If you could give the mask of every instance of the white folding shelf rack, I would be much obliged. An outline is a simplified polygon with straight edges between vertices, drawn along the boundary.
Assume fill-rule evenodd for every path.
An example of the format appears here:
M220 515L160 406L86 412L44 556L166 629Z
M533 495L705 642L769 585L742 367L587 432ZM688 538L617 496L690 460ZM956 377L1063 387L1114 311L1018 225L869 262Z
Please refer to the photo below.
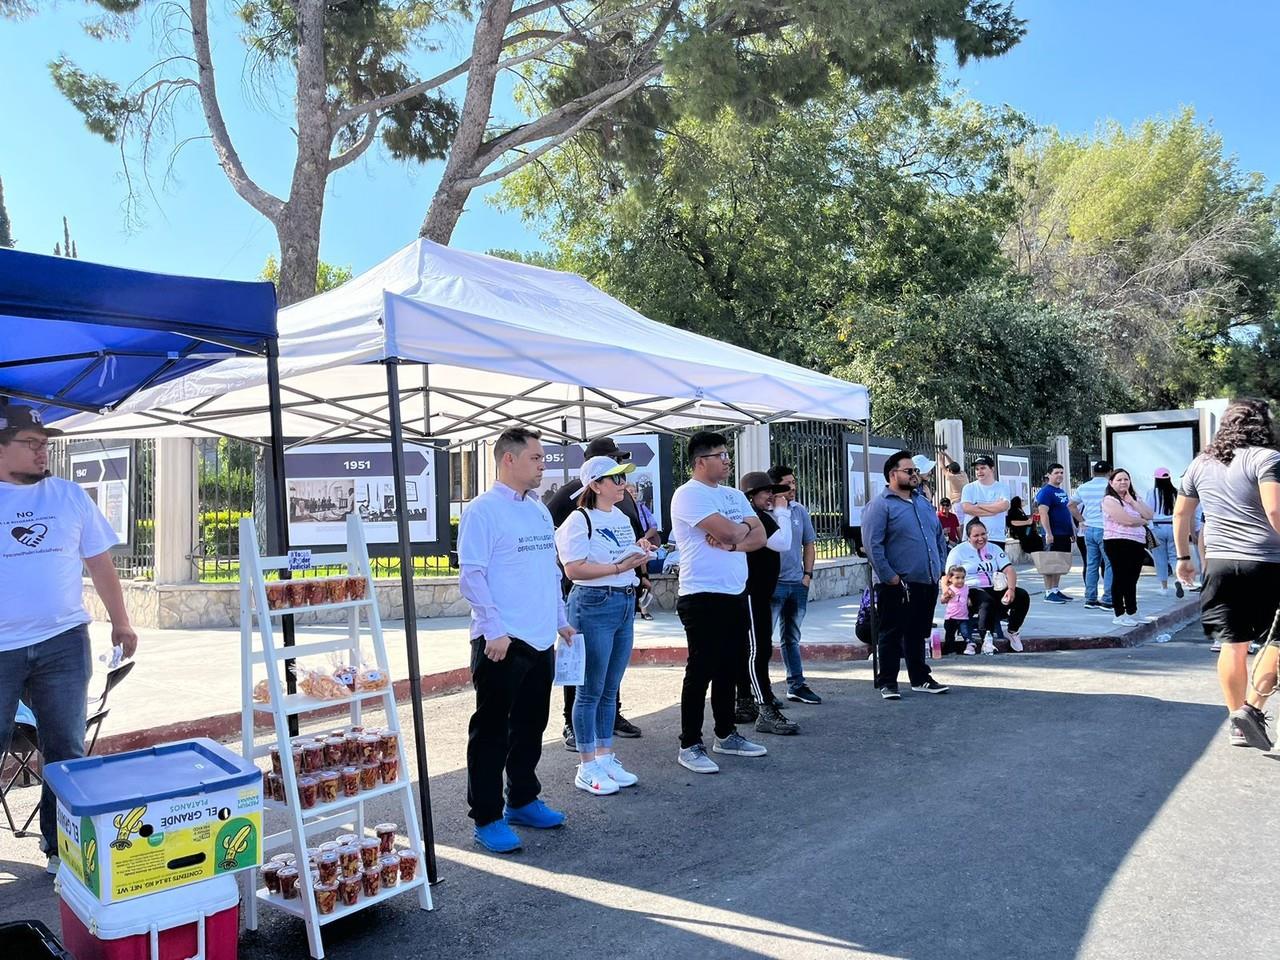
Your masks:
M403 823L411 849L419 855L419 870L414 879L347 906L340 901L332 914L319 915L310 870L299 869L299 898L287 900L258 886L259 870L240 873L247 929L257 930L257 905L264 904L304 920L312 958L324 958L320 927L403 893L416 892L421 910L434 908L426 877L421 830L393 688L362 523L354 513L347 517L347 551L312 553L309 566L346 566L349 577L362 576L366 582L365 599L274 609L269 609L264 572L290 569L291 556L259 556L253 518L240 519L242 731L242 755L253 759L268 757L271 744L254 745L254 714L272 714L276 745L280 747L286 804L264 798L266 810L286 813L289 828L263 837L264 856L290 847L304 864L309 836L338 830L366 836L365 802L395 793L401 797ZM376 699L385 711L386 727L396 732L399 757L399 780L305 810L300 805L297 778L291 759L288 717L349 704L351 725L360 725L362 702ZM355 693L343 699L321 700L299 693L284 695L283 667L285 660L342 652L358 663L361 657L361 613L365 616L377 666L389 680L384 691ZM284 648L278 641L278 618L286 614L335 609L348 611L348 636L342 639L310 641ZM267 704L252 701L254 665L264 664L272 700ZM306 559L304 550L293 553L294 562Z

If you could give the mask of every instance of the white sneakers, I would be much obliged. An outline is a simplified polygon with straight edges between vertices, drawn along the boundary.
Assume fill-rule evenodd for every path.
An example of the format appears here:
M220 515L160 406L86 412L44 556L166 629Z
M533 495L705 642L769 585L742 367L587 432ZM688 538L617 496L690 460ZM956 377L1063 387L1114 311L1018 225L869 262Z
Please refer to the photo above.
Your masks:
M601 757L597 757L596 762L619 787L630 787L638 783L638 777L625 769L617 758L615 754L611 753Z
M971 641L966 644L962 655L969 656L977 656L977 650L975 644Z
M1139 621L1130 616L1126 615L1124 616L1113 618L1113 625L1130 627L1139 625Z
M638 781L638 777L623 768L615 754L609 754L587 763L579 763L574 783L577 788L597 796L607 796L618 792L620 788L634 786Z
M580 763L578 767L574 782L575 787L597 796L604 796L617 793L621 787L611 778L597 759L587 763Z
M1014 652L1024 652L1024 647L1019 632L1011 629L1006 629L1006 635L1010 643L1011 650Z

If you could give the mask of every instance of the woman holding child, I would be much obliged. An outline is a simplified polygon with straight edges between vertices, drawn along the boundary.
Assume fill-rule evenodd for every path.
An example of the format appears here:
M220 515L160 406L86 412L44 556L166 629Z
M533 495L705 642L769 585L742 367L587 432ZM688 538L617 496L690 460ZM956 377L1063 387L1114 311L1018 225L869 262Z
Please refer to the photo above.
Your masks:
M988 543L988 530L979 518L973 518L965 526L966 542L958 545L949 552L944 566L947 572L940 583L943 602L951 602L960 587L967 590L969 616L978 616L978 631L982 639L981 653L991 655L996 652L993 635L999 620L1008 619L1007 635L1013 652L1022 652L1023 646L1019 632L1029 610L1030 600L1026 591L1018 587L1016 570L1003 549ZM971 656L976 654L975 644L971 639L965 646L963 653ZM963 579L958 576L957 566L964 571ZM948 608L947 617L951 619L952 610Z

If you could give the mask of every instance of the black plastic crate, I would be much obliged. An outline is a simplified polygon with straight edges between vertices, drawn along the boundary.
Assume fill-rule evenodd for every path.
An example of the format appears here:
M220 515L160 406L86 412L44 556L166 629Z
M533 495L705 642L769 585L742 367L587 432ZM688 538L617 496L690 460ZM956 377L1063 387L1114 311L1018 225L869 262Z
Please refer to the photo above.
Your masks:
M0 924L0 955L17 960L74 960L71 954L63 948L57 938L39 921L20 921Z

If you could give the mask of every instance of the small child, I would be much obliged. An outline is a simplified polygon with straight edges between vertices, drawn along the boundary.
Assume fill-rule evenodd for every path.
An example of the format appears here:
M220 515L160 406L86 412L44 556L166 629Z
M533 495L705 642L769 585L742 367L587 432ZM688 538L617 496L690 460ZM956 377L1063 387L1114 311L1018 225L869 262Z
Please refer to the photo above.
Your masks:
M972 636L969 607L969 589L966 583L966 569L960 565L954 565L947 572L947 579L941 599L946 605L944 625L945 634L942 649L943 655L963 652L965 647L972 647ZM956 640L957 630L964 641Z

